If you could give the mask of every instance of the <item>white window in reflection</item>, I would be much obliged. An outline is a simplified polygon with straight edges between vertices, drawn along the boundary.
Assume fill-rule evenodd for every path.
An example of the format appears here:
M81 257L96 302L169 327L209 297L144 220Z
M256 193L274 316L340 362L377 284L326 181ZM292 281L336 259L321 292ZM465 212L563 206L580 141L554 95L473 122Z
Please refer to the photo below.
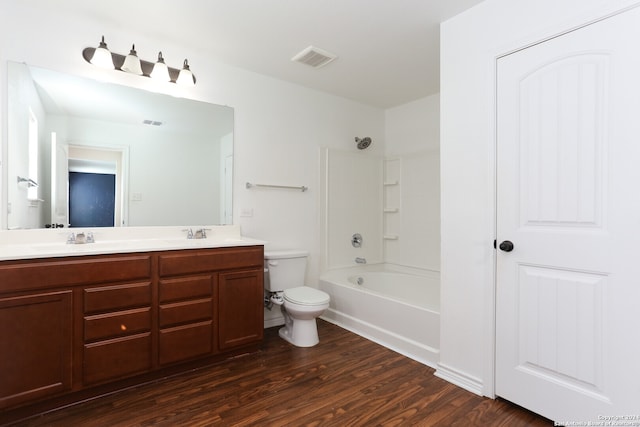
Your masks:
M29 179L36 183L38 182L38 122L36 117L31 109L29 109L28 147L28 175ZM27 191L27 198L30 200L38 200L38 187L34 185L29 185Z

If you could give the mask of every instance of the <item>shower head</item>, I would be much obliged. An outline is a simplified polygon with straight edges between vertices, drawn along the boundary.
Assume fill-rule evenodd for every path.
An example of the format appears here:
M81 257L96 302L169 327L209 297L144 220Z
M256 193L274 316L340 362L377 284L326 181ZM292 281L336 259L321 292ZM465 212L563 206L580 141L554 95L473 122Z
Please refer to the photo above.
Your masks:
M355 141L357 144L357 148L361 150L365 149L369 147L372 141L370 137L365 137L361 139L357 137L356 136Z

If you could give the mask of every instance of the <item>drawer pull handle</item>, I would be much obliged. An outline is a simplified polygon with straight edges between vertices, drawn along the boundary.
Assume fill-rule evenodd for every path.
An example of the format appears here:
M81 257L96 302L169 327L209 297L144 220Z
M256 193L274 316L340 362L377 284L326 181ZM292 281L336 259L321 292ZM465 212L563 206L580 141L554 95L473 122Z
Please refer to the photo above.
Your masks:
M121 323L120 328L122 331L126 331L127 329L126 325L122 324Z

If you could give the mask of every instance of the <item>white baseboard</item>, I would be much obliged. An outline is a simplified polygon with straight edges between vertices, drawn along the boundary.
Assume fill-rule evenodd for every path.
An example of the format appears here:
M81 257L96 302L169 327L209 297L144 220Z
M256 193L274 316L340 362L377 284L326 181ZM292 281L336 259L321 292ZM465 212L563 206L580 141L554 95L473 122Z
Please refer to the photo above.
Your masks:
M436 376L475 394L482 396L483 394L483 383L479 378L471 376L460 371L440 363L438 363L436 372L435 373Z
M403 355L435 369L439 360L439 350L419 343L400 336L389 331L334 310L330 308L319 318L341 327L354 333Z

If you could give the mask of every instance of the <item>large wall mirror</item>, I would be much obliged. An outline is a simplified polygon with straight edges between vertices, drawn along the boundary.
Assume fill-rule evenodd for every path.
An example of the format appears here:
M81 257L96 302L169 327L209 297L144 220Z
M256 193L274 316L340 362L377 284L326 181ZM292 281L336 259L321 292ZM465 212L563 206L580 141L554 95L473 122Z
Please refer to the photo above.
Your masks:
M13 62L8 62L7 121L6 207L8 229L55 227L87 227L230 224L232 220L233 133L233 108L164 95L124 86L101 82Z

